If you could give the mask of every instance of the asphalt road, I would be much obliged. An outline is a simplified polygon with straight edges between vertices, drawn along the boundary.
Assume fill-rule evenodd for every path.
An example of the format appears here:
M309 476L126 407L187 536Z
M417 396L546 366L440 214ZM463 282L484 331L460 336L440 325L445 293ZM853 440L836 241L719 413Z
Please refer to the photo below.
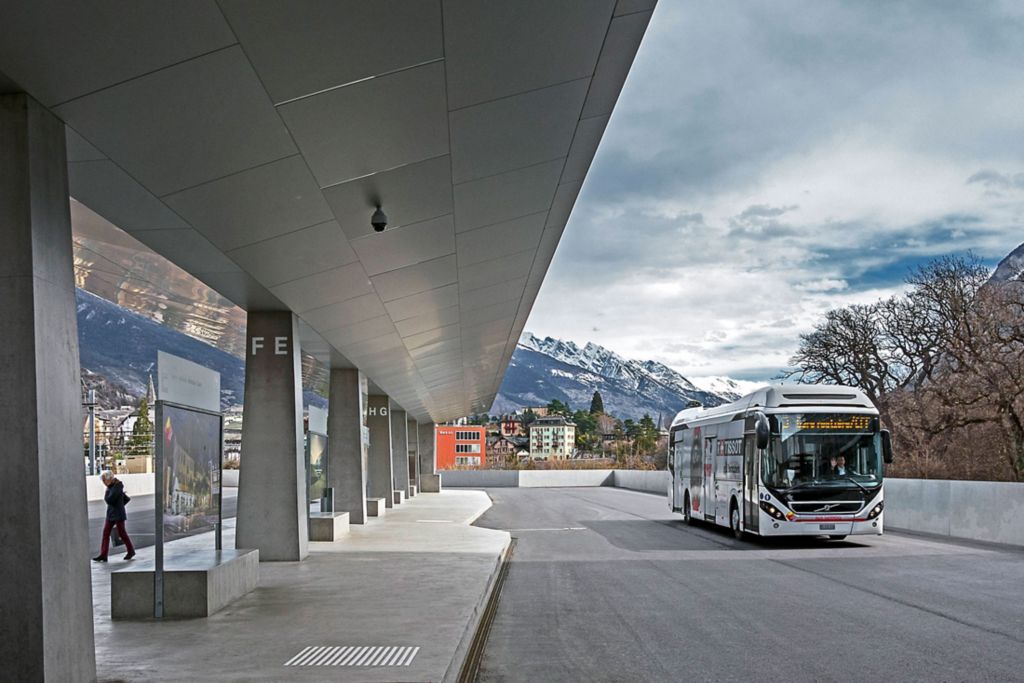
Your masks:
M487 490L495 504L476 524L511 531L517 542L483 656L480 681L912 681L1024 681L1024 551L891 534L831 542L815 540L735 541L727 531L705 526L688 527L667 509L663 497L611 488L557 489L504 488Z
M127 515L126 528L137 550L154 545L155 534L154 495L133 495L126 508ZM91 557L97 555L99 551L106 511L106 504L102 501L89 501L89 531ZM225 519L235 517L237 504L237 489L225 489L222 504L222 515ZM124 547L115 547L111 544L108 557L114 558L124 555Z

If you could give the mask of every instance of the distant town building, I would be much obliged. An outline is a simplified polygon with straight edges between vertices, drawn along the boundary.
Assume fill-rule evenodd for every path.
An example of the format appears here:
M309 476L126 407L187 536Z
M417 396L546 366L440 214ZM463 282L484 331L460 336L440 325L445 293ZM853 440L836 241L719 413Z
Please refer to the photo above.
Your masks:
M529 446L528 439L524 437L501 436L488 439L486 461L489 469L502 469L512 466L520 460L528 458L529 454Z
M575 436L576 428L575 424L560 416L538 418L530 426L530 457L539 460L562 460L571 457L575 449Z
M481 426L459 425L440 425L435 428L436 440L435 448L437 469L442 470L460 468L479 468L486 463L486 428Z
M519 416L504 416L500 421L500 432L502 437L513 437L526 436L521 419Z

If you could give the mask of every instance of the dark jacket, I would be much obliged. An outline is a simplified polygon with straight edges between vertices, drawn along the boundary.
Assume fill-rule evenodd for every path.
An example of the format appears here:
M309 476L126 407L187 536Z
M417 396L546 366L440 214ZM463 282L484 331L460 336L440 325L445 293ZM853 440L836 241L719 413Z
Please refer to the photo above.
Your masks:
M107 504L106 520L112 522L122 521L126 520L125 499L123 483L115 478L108 487L104 495L104 499Z

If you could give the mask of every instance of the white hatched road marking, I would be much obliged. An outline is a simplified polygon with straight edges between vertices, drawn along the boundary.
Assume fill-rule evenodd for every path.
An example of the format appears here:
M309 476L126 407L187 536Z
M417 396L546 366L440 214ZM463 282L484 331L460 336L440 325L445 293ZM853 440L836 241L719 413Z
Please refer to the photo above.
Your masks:
M285 666L410 666L421 647L417 646L308 646L284 663Z

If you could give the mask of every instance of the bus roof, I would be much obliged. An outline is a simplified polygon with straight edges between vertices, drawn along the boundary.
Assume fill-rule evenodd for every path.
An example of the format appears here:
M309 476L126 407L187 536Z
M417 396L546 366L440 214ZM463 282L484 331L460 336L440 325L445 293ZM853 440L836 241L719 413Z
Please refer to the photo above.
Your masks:
M719 416L732 416L755 407L763 408L767 412L773 412L777 409L796 408L844 408L859 412L870 410L877 414L875 407L865 394L858 388L840 385L772 384L756 389L734 402L711 408L690 408L680 411L673 421L672 426L698 421L710 421Z

